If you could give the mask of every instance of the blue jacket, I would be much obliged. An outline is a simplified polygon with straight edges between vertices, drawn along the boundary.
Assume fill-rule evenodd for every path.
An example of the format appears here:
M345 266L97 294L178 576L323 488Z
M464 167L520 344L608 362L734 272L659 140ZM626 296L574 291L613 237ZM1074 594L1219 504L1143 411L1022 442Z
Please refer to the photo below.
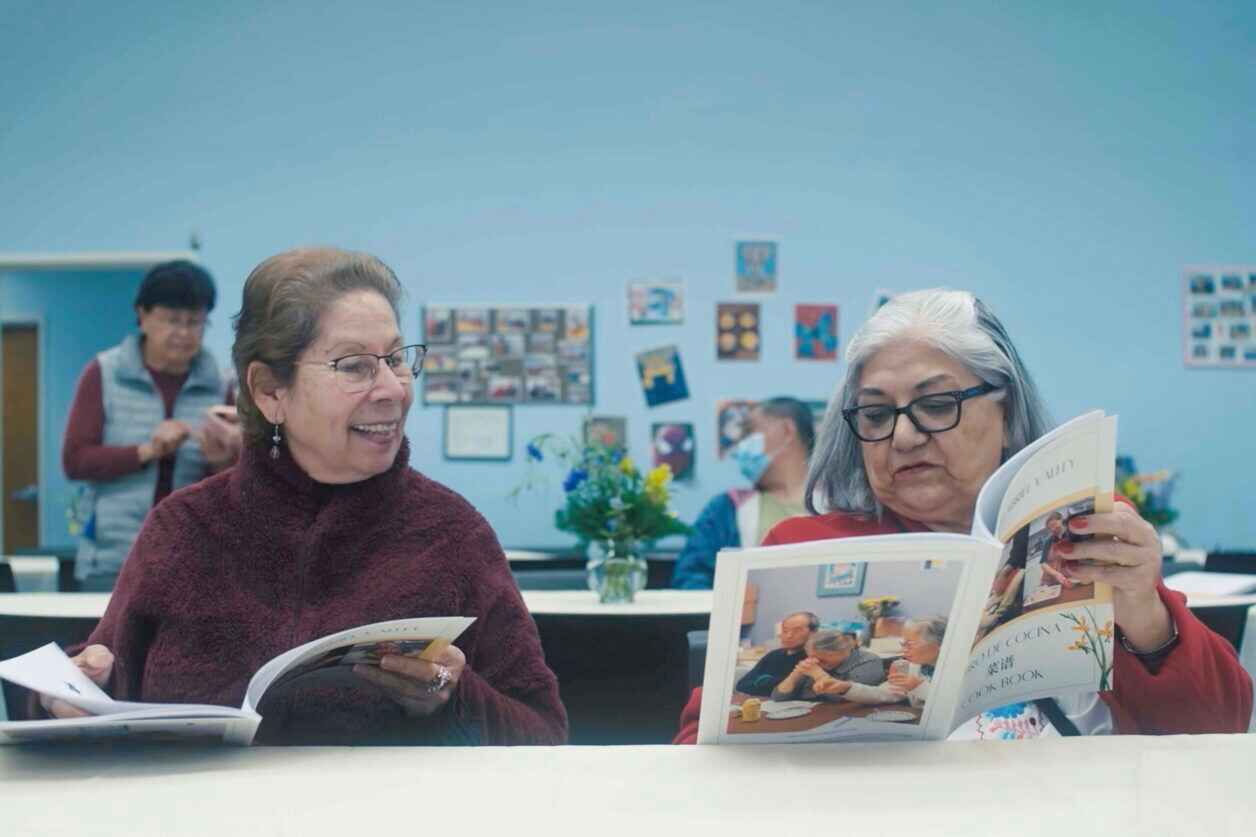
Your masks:
M682 589L711 589L713 585L716 556L720 549L742 547L743 536L752 539L757 537L759 495L757 491L740 489L722 493L710 500L694 523L693 530L677 559L672 578L672 587Z

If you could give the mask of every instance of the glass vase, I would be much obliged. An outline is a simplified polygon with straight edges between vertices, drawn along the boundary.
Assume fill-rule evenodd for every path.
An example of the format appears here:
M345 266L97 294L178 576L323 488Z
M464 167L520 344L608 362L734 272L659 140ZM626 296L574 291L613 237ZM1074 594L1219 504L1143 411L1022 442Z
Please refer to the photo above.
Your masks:
M587 566L587 580L589 588L598 594L600 602L610 604L632 603L637 592L645 587L648 566L642 557L640 545L635 542L592 542L590 546Z

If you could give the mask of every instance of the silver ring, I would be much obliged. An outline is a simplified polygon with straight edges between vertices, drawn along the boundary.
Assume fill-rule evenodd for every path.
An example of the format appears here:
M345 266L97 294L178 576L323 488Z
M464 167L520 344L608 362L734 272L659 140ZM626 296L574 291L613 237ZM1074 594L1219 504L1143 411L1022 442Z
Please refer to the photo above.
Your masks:
M452 675L447 667L442 665L437 667L437 676L426 687L429 694L436 694L446 687L452 679Z

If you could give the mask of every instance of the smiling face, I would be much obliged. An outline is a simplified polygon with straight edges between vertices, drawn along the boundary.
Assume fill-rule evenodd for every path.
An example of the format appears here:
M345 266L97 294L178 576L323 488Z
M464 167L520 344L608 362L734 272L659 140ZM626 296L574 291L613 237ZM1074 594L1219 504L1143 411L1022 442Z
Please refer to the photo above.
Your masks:
M960 424L946 432L921 433L905 415L899 416L892 437L878 442L861 442L863 460L871 488L880 503L899 514L940 531L969 532L980 487L1000 464L1005 441L1003 405L985 395L962 402ZM945 353L925 343L908 339L883 348L866 363L860 379L856 405L884 404L902 407L920 396L966 389L982 383L975 375Z
M310 477L323 483L349 483L364 480L390 469L401 444L405 418L413 399L413 383L399 378L381 361L373 385L361 392L347 393L342 390L332 369L322 364L347 355L363 352L385 354L402 346L402 340L392 308L383 296L373 291L356 291L346 294L327 307L320 319L316 338L300 357L292 385L277 389L274 401L291 456Z

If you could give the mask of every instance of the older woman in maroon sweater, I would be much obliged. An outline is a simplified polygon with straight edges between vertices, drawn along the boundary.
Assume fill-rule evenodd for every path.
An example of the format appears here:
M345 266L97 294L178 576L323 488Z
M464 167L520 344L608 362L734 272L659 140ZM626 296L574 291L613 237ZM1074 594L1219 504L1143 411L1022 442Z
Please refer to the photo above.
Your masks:
M424 347L405 345L397 326L400 287L392 271L373 257L328 248L283 252L257 266L246 282L233 353L242 387L237 400L247 440L238 466L174 494L152 511L124 568L107 611L76 661L91 677L122 699L239 705L251 673L276 654L323 635L365 623L409 617L459 615L477 617L473 625L433 663L398 654L383 657L380 665L318 672L265 695L258 738L263 743L430 743L557 744L566 740L566 720L554 676L545 665L538 637L491 527L461 496L411 469L403 429ZM54 701L47 708L56 716L78 711Z

